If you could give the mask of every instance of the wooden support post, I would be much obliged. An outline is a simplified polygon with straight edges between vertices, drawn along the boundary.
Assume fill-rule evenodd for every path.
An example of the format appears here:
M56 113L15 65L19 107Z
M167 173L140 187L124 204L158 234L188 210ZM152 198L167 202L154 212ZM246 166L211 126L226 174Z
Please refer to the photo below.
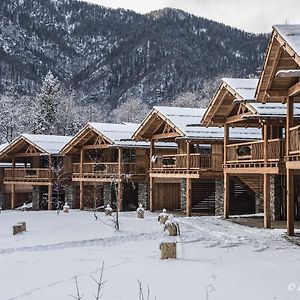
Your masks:
M191 217L192 211L192 204L191 193L191 189L192 179L191 178L187 178L186 181L186 216Z
M230 199L230 177L228 173L224 172L224 218L227 219L229 218Z
M52 208L52 186L50 183L48 186L48 210L51 210Z
M271 228L271 218L270 199L270 175L266 173L264 175L263 191L264 203L264 228Z
M15 209L16 205L15 196L15 184L12 184L11 187L11 209ZM12 180L14 183L15 179L15 157L13 157L12 160Z
M11 209L15 209L16 205L15 196L15 184L12 184L11 187Z
M264 124L263 127L263 145L264 149L263 147L264 153L263 153L264 155L264 162L267 163L268 159L268 128L267 124Z
M122 184L122 148L119 148L118 151L118 197L117 201L118 203L117 207L119 211L122 211L123 209L123 201Z
M287 100L287 109L286 126L286 155L289 156L290 148L290 128L293 127L293 123L294 105L294 100L292 97L288 97Z
M154 212L154 181L153 177L150 176L149 179L149 185L150 209L151 212ZM154 140L151 140L150 143L150 155L149 153L150 159L150 163L149 170L150 168L150 173L151 175L153 165L152 158L152 157L154 154L155 148L155 144Z
M294 196L295 198L294 191L294 170L290 169L287 169L287 234L291 236L294 235L294 209L295 211L294 204L294 200L295 202Z
M225 123L224 126L224 164L226 164L227 160L227 146L229 143L229 125Z
M83 210L83 167L84 155L84 151L82 148L80 151L80 210Z
M48 163L49 163L48 170L49 174L48 175L50 181L52 178L51 179L52 175L51 177L52 171L52 158L50 154L49 156Z
M187 151L186 149L187 156L186 160L187 158L186 164L187 172L189 172L190 166L190 145L188 141L186 143Z

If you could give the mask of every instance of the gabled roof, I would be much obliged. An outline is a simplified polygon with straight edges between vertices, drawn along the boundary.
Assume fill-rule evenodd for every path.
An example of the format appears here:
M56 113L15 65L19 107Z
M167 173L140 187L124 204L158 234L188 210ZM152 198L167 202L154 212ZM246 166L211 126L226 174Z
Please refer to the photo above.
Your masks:
M202 118L201 123L207 125L211 125L222 126L226 117L229 116L232 111L236 105L233 101L237 99L240 100L249 100L254 99L256 87L259 79L226 78L223 78L215 94L210 102L208 107L205 113Z
M31 145L43 154L59 154L60 150L70 141L72 137L70 136L43 135L35 134L22 134L10 143L5 146L1 151L1 157L16 149L25 142Z
M204 113L206 109L195 108L169 107L165 106L154 106L153 108L140 125L134 133L132 138L137 141L143 141L151 140L152 138L156 139L167 140L173 140L177 137L181 136L185 136L188 129L188 124L194 124L199 123L200 118Z
M113 123L87 123L81 130L61 149L61 153L65 154L77 150L74 148L79 148L87 143L92 139L95 139L95 136L101 137L104 147L132 147L149 148L150 144L146 142L141 142L133 141L131 138L134 132L140 124L134 123L121 123L117 124ZM158 147L174 148L175 145L171 144L161 143Z
M205 142L219 141L224 139L224 129L219 127L205 127L198 122L203 115L206 109L173 107L165 107L155 106L135 133L133 137L135 139L151 139L151 133L153 137L157 128L164 128L165 125L170 125L176 132L172 139L175 140L181 139L198 140ZM230 129L230 137L234 140L247 140L256 139L261 137L261 130L256 129L249 129L246 133L244 129L236 128ZM153 124L159 117L162 125L159 124L155 126Z
M300 80L299 78L285 77L276 77L276 72L284 70L295 70L300 68L300 24L296 25L277 25L273 26L273 31L268 46L262 71L256 92L256 99L260 102L284 102L288 94L288 89ZM299 102L300 98L295 100Z

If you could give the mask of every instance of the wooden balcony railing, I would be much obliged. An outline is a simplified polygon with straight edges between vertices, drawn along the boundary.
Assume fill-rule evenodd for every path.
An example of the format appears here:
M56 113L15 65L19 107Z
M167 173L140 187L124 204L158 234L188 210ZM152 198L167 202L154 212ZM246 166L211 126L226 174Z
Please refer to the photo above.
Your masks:
M261 140L259 141L234 144L227 145L227 156L226 163L251 162L273 162L283 160L284 156L285 150L284 140L280 139L272 139L267 141L267 154L265 159L264 154L264 141Z
M300 153L300 125L290 128L289 144L290 152L289 150L289 155L299 155Z
M112 162L102 162L98 163L83 163L82 167L82 173L83 177L95 177L110 176L118 174L119 170L118 167L118 163ZM146 170L145 166L134 163L122 163L121 168L121 172L122 174L126 174L145 175ZM74 163L73 166L73 177L80 177L80 163Z
M155 161L151 167L155 170L161 169L159 170L188 170L209 169L215 171L222 171L223 155L200 154L190 154L189 159L189 164L187 154L167 155L157 156Z
M4 181L18 181L22 182L31 181L37 181L35 182L42 181L48 181L55 176L53 172L52 172L47 168L15 168L13 171L12 167L4 170Z

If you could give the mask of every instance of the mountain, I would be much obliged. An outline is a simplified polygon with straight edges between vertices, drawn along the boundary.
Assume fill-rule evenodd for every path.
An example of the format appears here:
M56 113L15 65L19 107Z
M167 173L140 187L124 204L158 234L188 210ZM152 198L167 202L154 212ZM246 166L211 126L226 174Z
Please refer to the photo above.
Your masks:
M50 69L66 86L76 90L81 101L94 101L101 105L112 108L129 97L139 97L150 105L169 100L184 92L201 90L204 83L222 75L243 77L256 75L261 65L267 42L267 35L252 34L178 10L167 8L144 15L122 9L112 9L73 0L1 0L0 5L0 94L13 84L21 94L33 94L39 89L42 79Z

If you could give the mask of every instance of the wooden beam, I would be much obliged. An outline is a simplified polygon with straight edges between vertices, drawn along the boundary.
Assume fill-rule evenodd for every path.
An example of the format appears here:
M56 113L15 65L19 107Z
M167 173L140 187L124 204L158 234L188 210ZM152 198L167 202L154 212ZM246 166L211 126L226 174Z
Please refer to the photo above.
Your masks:
M191 217L192 211L192 207L191 190L191 186L192 180L189 178L187 178L186 181L186 215L187 217Z
M151 177L149 179L149 190L150 190L149 192L150 196L149 194L150 198L150 211L153 212L154 212L154 198L153 200L154 196L154 179L155 178Z
M153 135L152 138L153 140L157 140L171 138L175 138L180 136L179 134L175 132L170 132L172 133L167 133L157 134Z
M190 166L190 144L187 140L186 144L187 150L187 155L186 160L187 160L186 162L187 172L189 172Z
M287 172L287 234L290 236L294 235L294 209L295 211L294 204L295 201L294 196L295 198L294 191L294 170L290 169L288 169Z
M83 167L84 155L84 151L82 148L80 151L80 179L81 177L80 182L80 210L83 210L83 178L82 180L83 174Z
M52 185L48 185L48 210L51 210L52 208Z
M228 173L224 173L224 218L227 219L229 218L229 214L230 196L230 175Z
M226 120L225 120L227 124L230 124L239 122L243 121L243 122L246 120L242 119L243 116L248 115L252 115L252 113L250 112L246 112L248 113L243 113L233 116L226 118Z
M11 208L12 210L15 209L16 205L15 196L15 184L12 184L11 187Z
M299 94L300 92L300 82L296 83L296 84L289 88L288 93L289 97L293 97Z
M266 88L266 90L269 90L271 87L273 81L275 77L279 61L280 61L280 58L283 51L283 47L279 47L277 51L276 55L274 59L272 67L271 72L267 81Z
M286 126L286 155L289 156L290 150L290 128L293 127L293 123L294 107L294 98L290 97L288 97L287 100L287 109Z
M122 184L122 148L118 148L118 197L117 202L118 200L118 204L117 206L119 211L122 211L123 209L123 201Z
M263 127L263 143L264 159L265 164L268 160L268 128L267 124L264 124Z
M108 146L107 144L102 144L100 145L86 145L82 147L82 149L87 150L105 149L109 147Z
M270 201L270 175L266 173L265 172L264 177L263 191L264 203L264 228L271 228L271 220Z
M229 143L229 125L225 123L224 126L224 165L227 161L227 146Z

